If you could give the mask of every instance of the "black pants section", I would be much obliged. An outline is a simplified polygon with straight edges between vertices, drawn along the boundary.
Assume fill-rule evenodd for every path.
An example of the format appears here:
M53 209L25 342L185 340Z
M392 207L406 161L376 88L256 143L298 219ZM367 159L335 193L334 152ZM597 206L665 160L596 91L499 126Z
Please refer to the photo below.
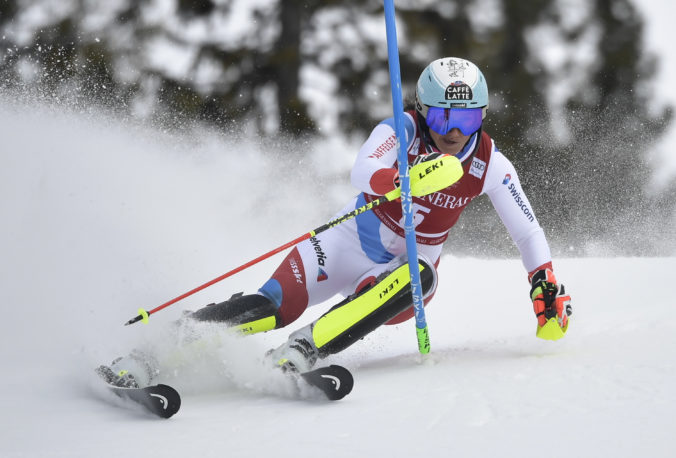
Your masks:
M263 296L258 294L244 295L241 294L235 295L228 300L224 302L216 304L210 304L192 313L191 318L200 321L225 323L231 326L235 326L272 316L276 316L278 324L277 309L270 300Z

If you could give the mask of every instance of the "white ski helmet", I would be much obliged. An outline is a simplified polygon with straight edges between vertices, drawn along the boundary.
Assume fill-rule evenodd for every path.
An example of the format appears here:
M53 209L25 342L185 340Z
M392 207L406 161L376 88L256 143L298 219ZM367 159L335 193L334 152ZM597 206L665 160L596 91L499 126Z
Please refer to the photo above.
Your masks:
M451 108L482 108L482 119L484 119L489 105L487 84L482 73L476 65L465 59L453 57L447 57L433 61L424 69L419 78L416 87L416 110L426 119L430 107Z

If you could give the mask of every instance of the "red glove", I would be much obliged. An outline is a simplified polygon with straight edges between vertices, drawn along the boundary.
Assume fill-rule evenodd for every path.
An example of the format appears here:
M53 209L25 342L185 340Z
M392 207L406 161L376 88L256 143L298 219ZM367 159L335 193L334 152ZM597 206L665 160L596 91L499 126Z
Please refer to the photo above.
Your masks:
M423 162L434 160L441 157L447 156L446 154L437 152L433 152L431 153L427 153L419 154L413 161L410 165L411 167Z
M531 299L533 302L534 311L538 320L538 325L536 333L537 337L547 340L557 340L564 336L567 330L569 321L568 317L572 314L571 300L570 296L565 293L565 289L563 285L558 285L552 269L548 269L539 270L532 276L531 283L532 287L530 293Z

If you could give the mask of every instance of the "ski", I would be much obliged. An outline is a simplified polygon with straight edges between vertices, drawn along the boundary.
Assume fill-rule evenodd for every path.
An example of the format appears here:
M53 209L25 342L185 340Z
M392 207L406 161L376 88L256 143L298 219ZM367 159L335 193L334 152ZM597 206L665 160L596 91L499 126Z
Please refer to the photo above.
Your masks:
M329 400L333 401L342 399L351 392L354 382L352 375L349 370L341 366L335 365L322 367L300 374L301 379L308 384L321 390L327 398Z
M162 418L169 418L179 411L181 404L180 394L173 387L163 384L158 384L142 388L120 387L106 383L107 389L122 399L127 399L141 406L148 412ZM330 365L311 370L307 372L293 374L300 382L319 390L327 400L334 401L342 399L351 392L354 384L353 376L348 369L337 365Z
M140 388L132 388L118 387L107 384L108 389L123 399L128 399L142 406L149 412L162 418L169 418L179 411L181 404L181 399L179 393L173 388L167 385L161 384Z

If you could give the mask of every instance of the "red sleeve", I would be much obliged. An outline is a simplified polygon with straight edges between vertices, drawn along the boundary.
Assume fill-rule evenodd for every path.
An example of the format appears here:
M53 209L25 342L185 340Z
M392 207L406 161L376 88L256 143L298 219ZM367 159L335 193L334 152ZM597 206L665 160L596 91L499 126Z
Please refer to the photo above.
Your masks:
M371 177L369 183L375 194L380 195L384 195L396 188L395 187L395 179L398 175L398 170L394 168L384 168L376 171Z

